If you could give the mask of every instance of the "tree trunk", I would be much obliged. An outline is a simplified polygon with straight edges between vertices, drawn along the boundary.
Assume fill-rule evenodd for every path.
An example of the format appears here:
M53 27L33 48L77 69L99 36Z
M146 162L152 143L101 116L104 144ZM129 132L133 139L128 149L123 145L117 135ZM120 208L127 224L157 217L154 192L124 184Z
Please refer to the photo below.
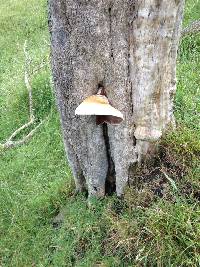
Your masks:
M176 62L177 50L183 11L183 0L115 0L49 0L49 26L51 37L53 75L57 101L60 113L65 147L75 180L77 190L82 191L87 187L90 196L105 196L105 180L116 180L116 191L118 196L122 195L125 186L132 171L131 167L139 162L146 156L152 156L154 144L160 137L165 129L173 121L173 98L176 87ZM100 84L104 86L109 100L113 106L123 113L124 121L118 125L96 125L95 116L75 116L75 109L86 97L96 94Z

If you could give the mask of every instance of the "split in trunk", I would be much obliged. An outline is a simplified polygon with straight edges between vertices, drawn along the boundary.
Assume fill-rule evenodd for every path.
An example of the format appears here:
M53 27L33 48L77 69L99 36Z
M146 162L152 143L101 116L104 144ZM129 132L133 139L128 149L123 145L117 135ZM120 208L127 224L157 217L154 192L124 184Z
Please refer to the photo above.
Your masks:
M111 180L114 188L116 183L117 196L121 196L132 171L131 166L140 162L147 156L151 156L154 150L155 142L161 137L162 133L173 121L173 98L176 87L176 59L183 9L183 0L171 0L167 1L155 0L146 1L132 0L120 0L116 1L110 0L86 0L82 1L66 0L49 0L49 26L51 34L52 56L52 64L57 102L60 113L65 147L70 165L72 168L77 190L82 191L87 187L90 196L104 196L106 178ZM95 116L75 116L75 109L86 98L97 93L99 84L103 85L110 103L124 115L124 121L118 125L96 125Z

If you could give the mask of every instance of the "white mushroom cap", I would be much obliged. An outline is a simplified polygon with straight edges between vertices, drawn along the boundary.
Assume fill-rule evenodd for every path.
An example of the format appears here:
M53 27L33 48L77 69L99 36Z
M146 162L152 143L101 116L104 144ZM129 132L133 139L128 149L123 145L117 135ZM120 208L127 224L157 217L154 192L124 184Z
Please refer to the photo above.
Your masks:
M108 100L106 96L98 94L94 95L93 95L87 98L77 107L75 111L75 115L89 115L106 116L105 118L105 122L116 124L120 123L123 119L123 115L121 112L110 105ZM114 121L116 122L112 122L112 118L114 119L115 117L118 119Z

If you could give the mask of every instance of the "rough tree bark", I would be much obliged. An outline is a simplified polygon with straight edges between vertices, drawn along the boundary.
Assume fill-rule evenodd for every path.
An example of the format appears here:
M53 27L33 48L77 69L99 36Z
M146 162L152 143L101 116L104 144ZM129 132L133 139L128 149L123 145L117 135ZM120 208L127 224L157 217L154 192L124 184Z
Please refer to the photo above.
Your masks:
M105 181L115 179L117 196L121 195L132 171L132 167L142 160L146 156L151 156L155 142L173 120L173 98L176 87L176 64L177 50L183 11L183 0L93 0L49 0L49 27L51 35L52 61L53 75L57 101L60 113L65 147L75 180L77 190L82 191L86 186L90 195L103 196L105 192ZM104 86L108 97L114 107L121 111L124 116L124 121L118 125L96 125L94 116L75 116L75 109L85 98L96 93L100 84Z

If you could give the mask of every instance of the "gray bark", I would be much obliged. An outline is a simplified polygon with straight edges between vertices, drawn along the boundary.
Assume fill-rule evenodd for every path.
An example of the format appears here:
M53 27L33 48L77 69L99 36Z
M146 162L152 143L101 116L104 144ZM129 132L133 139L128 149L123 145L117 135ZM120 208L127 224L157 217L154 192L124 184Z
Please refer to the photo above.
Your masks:
M119 197L122 193L132 171L131 167L153 153L154 144L160 137L162 133L173 120L173 97L176 87L176 62L177 50L183 11L183 0L171 0L167 1L157 0L81 0L49 0L49 27L51 35L52 59L52 64L57 102L60 113L65 147L75 180L77 190L82 191L86 186L90 196L105 196L105 179L116 179L116 192ZM97 93L99 83L104 86L109 100L113 106L122 112L125 120L119 125L96 125L94 116L75 116L75 108L87 97Z
M199 33L200 31L200 20L195 20L197 21L194 21L181 31L181 37L184 37L190 34L192 34Z

